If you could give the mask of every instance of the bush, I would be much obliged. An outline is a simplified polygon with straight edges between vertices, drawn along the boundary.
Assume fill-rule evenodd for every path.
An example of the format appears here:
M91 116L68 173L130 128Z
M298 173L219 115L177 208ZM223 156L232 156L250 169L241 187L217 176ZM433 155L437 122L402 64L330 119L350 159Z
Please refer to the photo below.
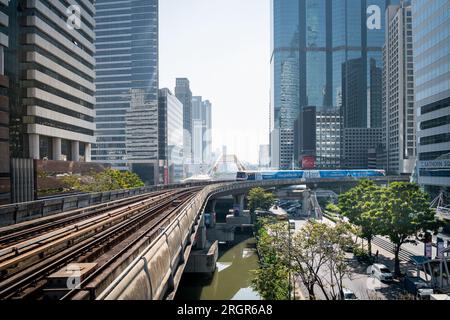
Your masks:
M353 249L353 253L357 260L361 262L372 263L373 263L373 257L370 257L366 250L363 249L358 247L354 247Z

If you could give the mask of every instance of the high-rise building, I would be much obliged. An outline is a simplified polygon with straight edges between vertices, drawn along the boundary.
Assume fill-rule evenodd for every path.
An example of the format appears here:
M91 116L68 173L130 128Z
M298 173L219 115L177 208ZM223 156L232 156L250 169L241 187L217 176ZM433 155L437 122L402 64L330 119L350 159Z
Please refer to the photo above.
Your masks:
M414 57L415 105L417 120L418 177L418 182L433 195L442 191L450 192L450 62L450 14L450 2L446 0L412 0L412 30Z
M386 151L385 169L391 174L411 174L414 170L416 159L416 146L414 100L414 80L411 6L403 4L388 7L386 14L387 25L386 32L386 42L383 51L383 129L383 138Z
M319 108L313 106L303 107L295 124L296 132L295 144L300 147L298 167L306 169L311 169L315 168L322 169L330 169L340 167L341 141L341 132L342 118L339 109Z
M9 2L4 0L0 2L0 205L9 203L11 198L10 191L10 162L9 157L10 153L9 148L9 99L8 94L9 80L5 73L5 52L9 45L8 28L9 25L8 10L7 6Z
M258 162L259 168L269 168L270 166L270 145L260 145L259 150L259 160Z
M202 104L202 118L204 123L203 132L203 160L204 164L208 165L213 161L212 156L212 104L209 100L205 100Z
M309 106L315 106L320 109L341 110L344 117L343 126L348 121L350 127L373 128L381 128L381 107L382 47L384 43L384 32L385 18L383 14L388 4L399 2L395 0L272 0L272 45L271 68L272 79L271 100L271 155L273 160L279 158L279 167L288 167L291 162L297 163L302 152L298 146L292 147L292 128L302 108ZM298 150L299 154L294 154L294 150ZM297 130L303 131L297 125Z
M184 179L184 160L183 153L184 149L183 142L183 105L172 93L169 89L165 88L159 91L159 108L158 112L159 122L159 154L161 182L168 183L176 183Z
M192 143L193 163L197 165L203 164L203 154L204 150L203 149L203 129L205 125L203 115L203 102L201 96L193 96L192 101L192 131L193 129L192 137Z
M95 60L96 90L95 118L97 127L96 134L96 143L93 149L93 161L112 163L113 168L121 170L131 170L139 175L146 183L151 184L157 183L158 161L158 71L158 0L141 1L137 0L117 0L113 3L109 0L96 0L95 4L96 10L95 22L96 48Z
M373 150L379 147L382 142L382 128L345 128L342 130L341 160L341 167L345 169L368 169L370 164L373 168Z
M2 0L3 20L9 19L9 28L1 28L9 37L2 37L2 45L10 44L4 52L5 63L3 72L9 77L10 127L9 141L12 157L57 160L90 161L91 143L95 142L94 133L95 73L94 20L95 8L91 1L74 0L69 3L58 1L49 2L44 0L28 1L11 0L7 2ZM76 13L81 17L78 21Z
M190 88L190 81L186 78L177 78L176 81L175 94L178 100L183 104L184 140L184 156L187 161L187 163L192 161L193 154L192 151L193 118L192 101L192 92Z

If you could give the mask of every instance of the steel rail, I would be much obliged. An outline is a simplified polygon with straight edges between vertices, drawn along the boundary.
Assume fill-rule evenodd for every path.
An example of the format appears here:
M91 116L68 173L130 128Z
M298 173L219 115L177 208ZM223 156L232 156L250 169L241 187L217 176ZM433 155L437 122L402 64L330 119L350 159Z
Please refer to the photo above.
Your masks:
M130 259L131 256L135 256L144 250L145 244L146 242L151 243L162 231L162 227L171 223L177 215L189 206L191 200L195 198L195 194L193 194L179 205L160 217L149 225L143 227L144 230L139 230L139 234L135 238L130 240L127 244L116 253L79 284L79 286L69 291L61 300L78 300L87 299L94 300L96 297L96 291L99 287L104 286L104 283L111 274L111 269L115 270L120 267L121 261Z
M195 191L191 190L185 190L175 195L136 215L129 219L125 220L111 228L109 228L65 249L50 256L9 277L0 283L0 299L10 298L21 291L26 287L36 283L47 275L66 265L84 253L116 236L121 237L128 230L136 229L149 221L155 214L154 212L179 198Z
M151 198L132 206L128 206L116 209L109 213L104 213L99 216L78 223L35 238L0 250L0 271L4 273L7 268L11 266L16 266L16 271L19 263L23 264L32 259L38 255L47 255L59 249L60 247L73 244L74 242L78 242L91 234L112 226L143 210L150 205L156 204L159 201ZM172 191L173 196L178 192Z
M116 200L113 204L108 206L104 204L82 209L74 210L75 214L68 216L68 212L64 213L62 217L52 216L49 222L45 222L29 228L22 228L22 226L17 226L18 231L13 231L14 228L9 227L5 235L0 236L0 250L1 249L16 243L29 239L38 234L42 234L62 227L100 215L105 212L151 198L155 198L174 192L170 190L165 190L143 195L139 195L135 197ZM1 228L0 230L0 235L2 234ZM85 210L90 209L89 212ZM78 211L81 213L76 213Z

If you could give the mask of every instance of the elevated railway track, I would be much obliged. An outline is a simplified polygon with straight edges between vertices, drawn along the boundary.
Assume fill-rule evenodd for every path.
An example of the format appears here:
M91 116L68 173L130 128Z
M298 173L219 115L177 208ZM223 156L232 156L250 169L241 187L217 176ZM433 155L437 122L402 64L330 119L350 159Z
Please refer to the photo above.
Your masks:
M192 248L196 241L196 235L204 209L209 199L229 194L242 194L254 187L272 188L306 183L305 181L289 180L275 180L271 181L214 182L186 184L175 187L155 189L139 194L132 192L126 197L42 216L5 226L0 228L0 299L61 299L65 300L104 299L173 299ZM11 206L0 207L0 216L4 208L8 216ZM306 184L316 184L322 181L311 179ZM385 180L376 178L378 182L395 180L385 177ZM96 198L92 195L88 195L91 200ZM32 208L34 203L25 204ZM348 182L356 182L350 178Z

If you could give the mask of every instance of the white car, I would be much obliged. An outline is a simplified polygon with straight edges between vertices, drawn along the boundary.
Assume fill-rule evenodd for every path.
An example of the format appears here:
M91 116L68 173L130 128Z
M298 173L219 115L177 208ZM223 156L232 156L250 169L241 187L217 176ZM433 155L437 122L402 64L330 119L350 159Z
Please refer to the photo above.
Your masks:
M369 266L367 270L367 273L371 275L373 277L383 282L392 282L393 280L393 276L391 272L385 265L381 264L374 264L370 266Z
M358 300L358 299L354 293L354 292L346 288L343 288L341 293L342 295L343 300Z

